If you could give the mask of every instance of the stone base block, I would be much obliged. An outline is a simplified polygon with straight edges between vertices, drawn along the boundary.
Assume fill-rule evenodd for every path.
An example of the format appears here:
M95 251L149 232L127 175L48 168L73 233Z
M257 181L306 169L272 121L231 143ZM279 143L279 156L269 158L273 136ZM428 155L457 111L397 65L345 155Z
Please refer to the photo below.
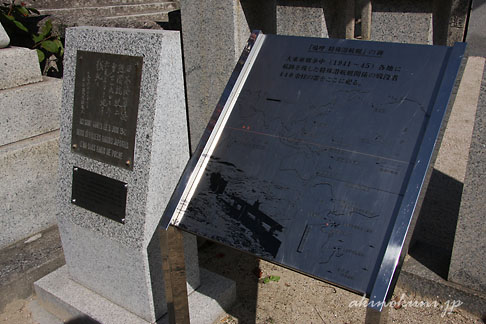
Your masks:
M61 321L77 320L78 322L93 320L102 324L148 324L148 322L86 288L69 279L66 265L36 282L34 285L39 304L46 310L53 314ZM190 320L192 324L211 324L222 315L225 309L227 310L236 299L236 289L235 282L204 269L200 269L201 279L201 287L189 295ZM48 324L42 320L49 317L49 324L53 324L52 318L43 314L38 309L33 313L35 320L42 324ZM168 317L166 313L157 323L162 324L168 323Z
M284 35L289 35L315 37L329 37L323 8L321 0L305 1L299 0L301 1L277 0L277 34Z
M433 1L401 0L377 0L372 2L373 9L371 31L371 40L389 42L408 43L429 44L433 44Z
M372 18L372 24L371 39L375 41L406 43L429 44L433 44L432 21L432 13L401 13L379 12L374 12ZM413 28L409 28L408 26L413 26Z
M145 248L130 248L108 237L74 224L67 219L59 219L59 226L66 262L68 266L70 278L76 282L148 321L154 321L166 312L164 280L162 272L162 256L160 252L160 242L158 233L155 233L149 245ZM184 254L186 269L187 290L189 294L200 286L200 277L197 254L197 245L195 235L184 233Z
M36 51L27 48L15 47L10 47L0 51L0 71L0 90L11 88L18 86L42 81L42 77Z
M61 96L62 80L54 78L45 77L42 82L26 85L5 90L0 90L0 106L2 109L2 117L0 120L0 145L4 145L59 129L59 116L61 104ZM3 78L2 64L0 64L0 78ZM2 61L0 56L0 63Z
M58 148L59 132L55 131L43 135L0 147L0 162L2 166L0 170L0 204L2 208L0 214L0 248L5 247L19 240L34 234L55 224L56 206L56 187L58 176Z

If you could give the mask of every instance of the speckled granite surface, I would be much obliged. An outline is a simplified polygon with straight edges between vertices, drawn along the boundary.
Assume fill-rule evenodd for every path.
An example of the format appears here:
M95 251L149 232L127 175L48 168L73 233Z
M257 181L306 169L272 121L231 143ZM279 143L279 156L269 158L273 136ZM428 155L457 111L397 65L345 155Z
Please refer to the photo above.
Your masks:
M148 321L154 321L166 311L166 307L159 240L156 230L160 218L189 156L180 38L180 32L89 27L67 29L61 122L60 149L60 184L57 197L59 204L58 220L67 266L72 279L143 318ZM71 151L71 142L74 96L76 59L78 50L93 52L143 57L133 165L132 170L101 162ZM75 166L128 184L125 223L119 223L71 203L73 170ZM185 252L188 271L189 290L199 286L199 277L195 237L187 236L186 248L194 250Z
M466 286L473 289L484 293L486 290L486 260L485 256L486 246L486 240L484 235L484 231L486 222L486 163L486 69L483 72L483 78L474 128L472 141L469 154L469 159L456 231L450 269L448 276L449 280Z

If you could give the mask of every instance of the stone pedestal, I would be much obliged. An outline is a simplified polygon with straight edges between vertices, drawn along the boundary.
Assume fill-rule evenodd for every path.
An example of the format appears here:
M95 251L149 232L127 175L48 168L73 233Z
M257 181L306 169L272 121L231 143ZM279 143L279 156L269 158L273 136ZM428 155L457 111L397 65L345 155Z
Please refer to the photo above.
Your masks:
M180 32L174 31L82 27L67 29L59 151L58 224L67 265L35 283L36 291L44 307L63 320L69 320L79 316L91 318L104 323L153 323L162 321L167 309L158 223L189 156L189 148L183 78ZM234 283L205 272L206 286L200 288L200 276L195 235L184 233L184 253L188 294L192 296L194 312L206 320L199 323L214 321L224 307L229 306L235 299ZM217 293L199 297L201 290ZM205 305L198 305L200 298L212 308L210 312ZM213 300L219 296L225 300Z
M189 156L180 41L179 32L83 27L67 29L61 120L60 151L60 184L57 198L59 203L58 220L68 272L72 280L149 322L154 322L166 312L165 293L159 239L156 229L160 218ZM127 190L124 223L118 222L91 210L89 205L83 208L73 203L73 177L77 167L104 177L126 183ZM138 109L134 139L127 139L128 144L115 145L113 141L104 141L123 133L113 119L127 120L123 118L124 105L116 99L139 94L138 107L128 107ZM188 290L192 291L200 285L195 236L187 235L185 242ZM101 156L89 151L91 146L96 152L120 151L124 145L134 147L133 159L129 161L131 168L122 167L110 162L100 162ZM77 93L79 101L91 96L101 96L95 103L96 107L75 108L76 75L86 73L82 83L98 82L102 89L97 94L84 92L97 90L87 86ZM104 109L114 111L112 119L103 119L103 113L94 119L76 123L72 121L74 109L89 109L96 112ZM105 184L86 188L93 205L114 197L110 192L103 192ZM81 52L106 54L94 56L90 64L96 67L92 75L78 67L77 58ZM122 71L130 71L136 68L141 68L139 88L134 80L131 88L127 88ZM131 63L121 66L121 56L141 58L141 67ZM73 127L75 133L81 136L78 149L73 146ZM87 142L88 153L83 153L79 150L83 145L81 141ZM107 60L107 55L119 55L112 63ZM110 129L110 134L100 132L100 126L103 130Z

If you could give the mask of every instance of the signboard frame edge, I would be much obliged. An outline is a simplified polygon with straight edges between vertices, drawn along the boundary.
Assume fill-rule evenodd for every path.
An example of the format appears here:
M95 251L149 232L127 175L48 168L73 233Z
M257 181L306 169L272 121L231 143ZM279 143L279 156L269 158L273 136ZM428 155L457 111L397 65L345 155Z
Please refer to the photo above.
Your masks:
M433 112L425 131L424 138L417 156L417 162L410 176L401 206L394 223L389 240L369 296L369 310L382 312L385 303L389 301L393 292L406 254L408 249L415 225L428 184L434 161L439 149L441 140L441 128L448 125L444 118L450 108L452 93L446 89L452 89L460 71L461 63L464 56L466 44L458 41L454 46L448 48L448 54L445 60L445 70L438 90L435 96ZM426 155L424 151L432 151L428 158L422 159ZM379 277L387 279L387 283L378 281ZM393 247L389 247L392 241L397 244ZM392 262L387 264L387 258L391 258ZM445 107L442 112L437 110L441 107ZM418 186L418 190L412 188ZM411 207L412 211L407 212Z

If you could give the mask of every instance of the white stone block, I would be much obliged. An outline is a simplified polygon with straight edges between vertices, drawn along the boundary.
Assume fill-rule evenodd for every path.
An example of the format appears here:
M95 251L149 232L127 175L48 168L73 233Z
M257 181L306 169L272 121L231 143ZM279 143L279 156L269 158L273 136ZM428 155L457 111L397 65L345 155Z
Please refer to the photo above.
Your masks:
M35 50L31 50L27 48L15 47L9 47L0 51L0 90L11 88L23 85L42 81L42 77L37 54Z
M53 78L45 77L42 82L22 86L4 90L0 90L0 106L2 110L2 117L0 120L0 146L11 143L59 129L59 115L61 103L61 96L62 80Z
M0 147L0 161L1 165L0 172L0 205L2 206L0 214L0 249L51 226L56 223L56 194L58 174L58 131L46 134L11 145Z

